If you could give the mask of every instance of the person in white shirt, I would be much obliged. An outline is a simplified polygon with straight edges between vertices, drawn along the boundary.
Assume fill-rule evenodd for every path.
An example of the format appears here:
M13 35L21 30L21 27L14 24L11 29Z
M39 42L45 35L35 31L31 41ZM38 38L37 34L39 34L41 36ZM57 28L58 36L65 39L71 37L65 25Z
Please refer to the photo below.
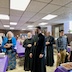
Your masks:
M2 46L1 48L2 44L2 37L0 35L0 53L2 50Z

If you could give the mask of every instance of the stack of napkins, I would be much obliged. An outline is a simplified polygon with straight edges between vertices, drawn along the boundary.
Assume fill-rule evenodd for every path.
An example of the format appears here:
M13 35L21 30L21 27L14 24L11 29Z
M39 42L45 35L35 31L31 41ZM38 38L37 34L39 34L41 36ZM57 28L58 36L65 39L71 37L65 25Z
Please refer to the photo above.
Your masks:
M0 58L5 57L5 53L0 53Z

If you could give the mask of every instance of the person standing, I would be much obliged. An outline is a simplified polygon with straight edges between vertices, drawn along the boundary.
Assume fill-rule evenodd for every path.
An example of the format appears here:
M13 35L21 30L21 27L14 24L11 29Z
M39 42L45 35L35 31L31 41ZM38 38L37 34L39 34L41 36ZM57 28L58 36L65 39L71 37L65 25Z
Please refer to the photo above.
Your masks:
M1 35L0 37L0 52L2 52L2 43L3 41Z
M53 66L54 62L54 58L53 51L53 44L55 44L54 37L50 36L50 32L47 32L46 43L46 52L47 50L46 55L46 65L49 66Z
M31 72L46 72L46 67L45 67L45 38L44 35L42 35L42 33L41 33L41 27L39 26L36 27L36 30L38 35L38 41L36 42L36 47L35 47L35 50L33 54L32 52L30 54L31 59L33 57L33 64L32 64L32 69ZM34 57L33 57L34 56Z
M7 34L3 41L2 45L6 51L6 55L8 55L9 59L8 65L8 69L7 70L9 69L12 70L16 68L16 50L14 48L16 44L16 39L11 31L7 32Z
M30 32L27 34L28 38L24 41L23 46L23 47L27 48L25 50L25 55L24 66L24 70L27 71L31 70L32 66L32 58L29 57L29 55L32 50L34 43L33 39L32 38L32 34Z
M64 37L64 31L62 30L59 31L60 35L59 38L58 38L56 43L57 47L58 54L57 55L57 62L56 66L57 68L60 64L65 62L65 58L67 53L67 46L68 44L67 39L68 38Z

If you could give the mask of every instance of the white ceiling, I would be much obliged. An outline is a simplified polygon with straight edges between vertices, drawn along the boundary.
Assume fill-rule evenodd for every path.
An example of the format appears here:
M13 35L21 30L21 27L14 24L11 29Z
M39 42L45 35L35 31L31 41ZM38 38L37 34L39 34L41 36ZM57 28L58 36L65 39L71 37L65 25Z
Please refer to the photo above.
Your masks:
M48 22L48 24L56 24L63 23L69 21L71 21L72 19L72 0L31 0L31 1L27 8L23 13L23 11L11 10L10 7L10 2L9 1L11 0L0 0L0 14L6 14L10 16L10 20L9 21L7 20L0 20L0 29L4 29L3 25L5 24L9 25L9 22L17 22L18 23L17 26L10 26L13 27L17 30L19 30L24 29L24 28L28 30L27 25L32 25L36 26L37 25L41 22ZM55 14L59 16L49 21L42 20L43 17L47 15L50 14Z

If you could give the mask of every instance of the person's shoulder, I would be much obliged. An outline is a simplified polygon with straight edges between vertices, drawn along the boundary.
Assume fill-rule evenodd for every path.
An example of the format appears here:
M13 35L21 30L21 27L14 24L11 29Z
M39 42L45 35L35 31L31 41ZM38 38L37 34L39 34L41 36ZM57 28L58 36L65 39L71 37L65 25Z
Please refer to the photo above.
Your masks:
M41 37L44 38L45 38L45 36L41 34Z
M3 38L4 40L9 38L6 37Z
M60 37L58 37L57 40L60 40Z
M11 38L14 40L16 40L16 38L14 37Z

